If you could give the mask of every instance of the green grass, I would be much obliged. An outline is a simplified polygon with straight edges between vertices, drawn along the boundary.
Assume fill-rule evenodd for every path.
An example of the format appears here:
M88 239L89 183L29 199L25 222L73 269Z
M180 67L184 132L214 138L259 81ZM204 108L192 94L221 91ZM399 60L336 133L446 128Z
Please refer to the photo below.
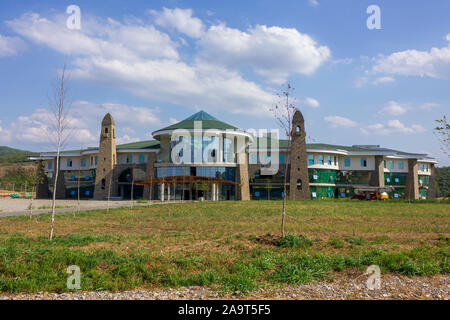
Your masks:
M249 202L211 202L163 205L110 210L109 214L101 210L81 212L75 216L70 213L57 214L55 222L55 239L48 241L49 214L45 214L32 219L26 216L2 218L0 222L0 291L13 293L42 291L57 292L68 291L66 267L77 264L81 269L81 290L109 290L114 291L138 288L157 288L199 285L225 292L234 292L244 294L261 286L279 286L331 280L335 273L350 268L357 268L363 273L367 265L378 264L382 272L418 276L450 273L450 219L449 202L427 202L410 204L406 202L321 201L288 202L286 224L287 235L283 240L278 236L281 219L281 202L275 201Z

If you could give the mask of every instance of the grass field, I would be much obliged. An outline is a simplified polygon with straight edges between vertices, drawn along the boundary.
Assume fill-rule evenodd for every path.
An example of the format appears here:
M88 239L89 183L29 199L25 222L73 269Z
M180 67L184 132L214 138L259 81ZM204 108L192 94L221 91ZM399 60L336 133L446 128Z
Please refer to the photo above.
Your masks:
M244 293L263 286L279 286L331 279L335 273L348 268L359 268L362 273L368 265L377 264L383 273L396 273L406 275L450 274L450 201L425 201L410 203L402 201L377 202L324 200L320 201L288 202L286 229L289 236L279 240L281 201L218 202L154 205L132 209L113 209L108 213L100 211L60 214L56 216L55 229L56 236L53 242L48 242L49 215L0 218L0 291L13 293L42 291L55 292L69 291L66 287L67 274L65 269L70 265L78 265L81 269L81 290L109 290L113 291L137 288L173 287L197 285L207 286L219 291Z

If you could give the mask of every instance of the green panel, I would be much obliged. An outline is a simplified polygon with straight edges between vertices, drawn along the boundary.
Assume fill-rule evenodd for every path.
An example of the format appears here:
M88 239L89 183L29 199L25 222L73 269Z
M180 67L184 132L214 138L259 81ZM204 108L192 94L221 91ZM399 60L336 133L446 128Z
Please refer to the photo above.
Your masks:
M396 189L392 192L388 192L389 198L392 199L404 199L405 197L405 188L394 188Z
M311 183L330 183L334 184L336 181L336 170L316 169L308 169L309 181Z
M339 184L357 184L368 185L369 183L372 172L371 171L367 171L351 170L347 171L343 170L344 171L338 171L336 175L336 183Z
M335 187L315 186L310 186L310 189L311 199L314 200L329 198L334 198L335 188Z
M427 198L427 194L428 190L426 189L419 189L419 192L420 198L425 198L425 199Z
M424 186L428 186L429 184L429 180L430 176L420 175L418 176L419 184L419 185Z
M406 173L384 173L385 186L386 185L394 185L392 186L401 185L406 185Z

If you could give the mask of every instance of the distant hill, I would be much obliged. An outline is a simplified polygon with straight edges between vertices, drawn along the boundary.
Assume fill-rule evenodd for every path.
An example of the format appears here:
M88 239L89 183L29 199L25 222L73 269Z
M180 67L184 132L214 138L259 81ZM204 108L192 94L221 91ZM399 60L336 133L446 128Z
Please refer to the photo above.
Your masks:
M27 157L39 155L35 153L28 151L17 149L12 148L5 146L0 146L0 164L4 165L7 164L15 164L29 161Z

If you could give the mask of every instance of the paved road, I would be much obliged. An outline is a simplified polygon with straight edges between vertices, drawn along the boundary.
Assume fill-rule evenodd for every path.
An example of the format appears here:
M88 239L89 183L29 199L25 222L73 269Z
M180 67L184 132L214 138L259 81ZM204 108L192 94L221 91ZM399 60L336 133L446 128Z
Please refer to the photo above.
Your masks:
M0 199L0 217L12 216L29 215L29 210L30 200L20 199ZM106 209L108 205L107 206L107 201L83 200L80 203L80 210L82 211ZM77 201L71 200L57 200L56 205L61 207L56 209L56 213L73 212L77 212ZM50 212L51 200L33 200L33 215L48 213ZM131 201L110 201L109 208L123 208L131 206ZM151 202L147 203L134 203L133 206L148 206L152 204ZM45 209L38 209L41 207L45 207Z

